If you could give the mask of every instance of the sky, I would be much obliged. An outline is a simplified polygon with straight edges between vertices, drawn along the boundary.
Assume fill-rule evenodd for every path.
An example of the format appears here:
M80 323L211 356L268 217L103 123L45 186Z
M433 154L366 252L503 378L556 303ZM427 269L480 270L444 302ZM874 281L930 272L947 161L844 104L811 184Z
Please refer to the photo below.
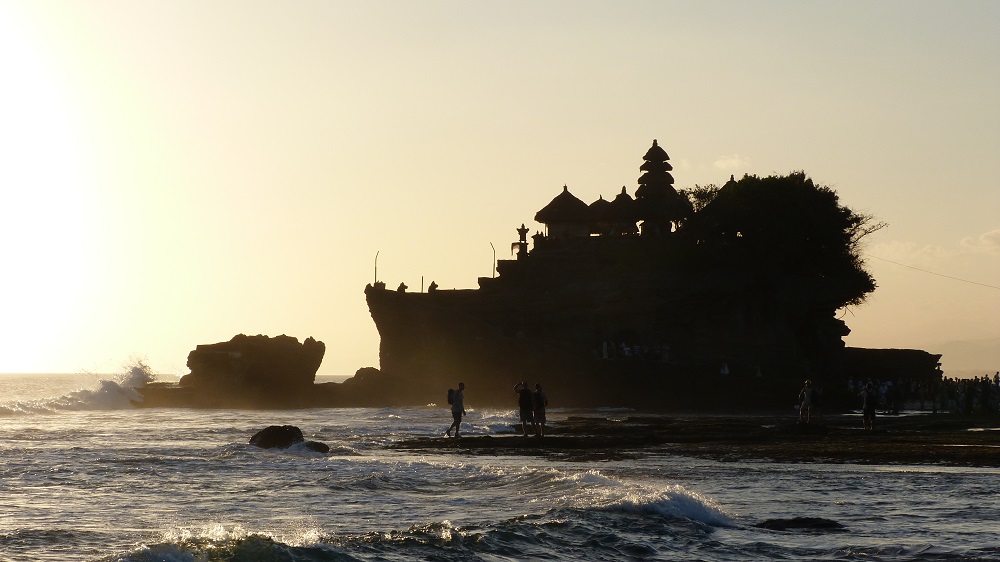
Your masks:
M477 287L477 278L492 276L494 259L507 259L521 223L539 231L532 217L566 186L585 203L636 188L642 156L655 138L670 156L677 188L724 183L730 176L784 174L798 170L838 192L842 204L890 225L867 238L863 255L879 287L863 305L839 311L851 329L850 346L916 348L942 354L946 374L966 376L1000 370L1000 191L996 187L1000 127L1000 3L989 1L506 1L295 1L0 0L0 372L114 373L139 360L160 374L186 374L186 355L198 344L226 341L238 333L314 337L328 346L319 374L348 374L378 363L378 337L362 292L376 275L391 288L404 281L414 292L434 281L443 289Z

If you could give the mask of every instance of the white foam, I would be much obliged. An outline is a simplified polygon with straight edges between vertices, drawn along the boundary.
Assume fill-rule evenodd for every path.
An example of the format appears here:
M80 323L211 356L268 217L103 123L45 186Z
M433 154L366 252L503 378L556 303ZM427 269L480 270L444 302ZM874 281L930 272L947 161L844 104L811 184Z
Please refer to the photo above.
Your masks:
M12 415L17 414L27 414L50 413L62 411L113 410L134 408L133 402L139 402L143 399L137 389L156 379L149 368L142 361L136 361L120 374L109 380L98 380L97 388L76 390L59 397L11 402L0 405L0 414Z
M732 520L717 503L702 495L688 490L678 484L659 490L642 488L630 490L616 499L611 498L601 509L642 514L651 514L671 518L685 518L715 526L732 526Z
M615 478L606 476L595 470L588 471L557 476L554 480L575 485L581 488L574 493L575 501L579 507L631 513L656 515L671 518L685 518L716 526L730 526L734 523L718 504L709 498L678 485L668 485L661 487L628 483Z

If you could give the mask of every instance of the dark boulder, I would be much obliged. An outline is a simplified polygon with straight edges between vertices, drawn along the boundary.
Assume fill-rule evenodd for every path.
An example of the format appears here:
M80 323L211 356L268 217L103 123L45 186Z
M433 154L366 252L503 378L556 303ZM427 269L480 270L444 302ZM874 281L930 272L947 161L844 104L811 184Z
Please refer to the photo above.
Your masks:
M297 427L289 425L282 426L269 426L261 430L251 437L249 444L262 448L268 449L273 448L287 448L294 444L304 442L304 438L301 430Z
M269 426L258 432L251 437L249 444L262 448L267 449L275 448L284 449L301 443L303 447L319 453L328 453L330 450L329 446L321 442L313 441L306 441L299 427L288 425L283 426Z
M286 449L301 442L303 447L321 453L330 453L330 448L327 444L316 441L306 441L302 434L302 430L292 425L270 425L255 433L250 439L250 444L261 449Z
M304 441L303 446L313 451L321 453L327 453L330 451L330 447L324 443L320 442L312 441Z

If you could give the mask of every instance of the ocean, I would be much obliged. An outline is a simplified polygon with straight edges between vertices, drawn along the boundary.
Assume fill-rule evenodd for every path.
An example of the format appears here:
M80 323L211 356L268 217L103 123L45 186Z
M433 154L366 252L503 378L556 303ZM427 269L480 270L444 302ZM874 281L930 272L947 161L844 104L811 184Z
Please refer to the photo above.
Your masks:
M133 407L134 387L149 377L140 366L114 378L89 375L0 375L0 561L250 561L437 560L1000 560L1000 469L925 465L871 465L719 461L677 456L656 448L619 460L571 461L556 455L476 455L458 447L417 453L388 447L406 439L441 435L451 422L445 405L397 409L319 409L284 411L146 409ZM265 426L298 425L308 439L327 443L332 450L324 455L304 448L264 450L248 445L249 438ZM475 388L466 391L467 435L513 435L515 410L476 409ZM820 518L839 527L781 531L756 527L763 521L796 517ZM551 409L548 422L554 429L569 416L626 416L630 413Z

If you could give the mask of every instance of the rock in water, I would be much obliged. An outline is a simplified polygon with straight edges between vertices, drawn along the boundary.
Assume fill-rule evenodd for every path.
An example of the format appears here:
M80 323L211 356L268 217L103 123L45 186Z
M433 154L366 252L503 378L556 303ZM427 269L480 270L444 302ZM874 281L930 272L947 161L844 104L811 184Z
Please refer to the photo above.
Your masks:
M282 426L269 426L258 432L250 439L249 444L265 449L276 448L284 449L294 444L304 442L304 438L301 430L297 427L288 425Z
M323 453L327 453L330 451L330 447L324 443L313 441L307 441L302 445L305 447L316 452Z
M838 531L844 530L844 526L838 522L829 519L813 517L795 517L793 518L783 518L769 519L755 525L755 527L782 531L797 530Z
M225 342L197 346L188 356L187 366L192 372L181 380L182 386L232 389L244 387L256 388L279 393L307 388L314 384L315 375L325 355L325 344L310 337L300 344L296 338L284 335L272 337L262 335L250 336L240 334Z
M310 450L321 453L329 453L330 447L324 443L315 441L305 441L302 432L297 426L285 425L283 426L268 426L251 437L249 444L266 449L276 448L281 449L286 449L293 445L302 444L302 446Z

